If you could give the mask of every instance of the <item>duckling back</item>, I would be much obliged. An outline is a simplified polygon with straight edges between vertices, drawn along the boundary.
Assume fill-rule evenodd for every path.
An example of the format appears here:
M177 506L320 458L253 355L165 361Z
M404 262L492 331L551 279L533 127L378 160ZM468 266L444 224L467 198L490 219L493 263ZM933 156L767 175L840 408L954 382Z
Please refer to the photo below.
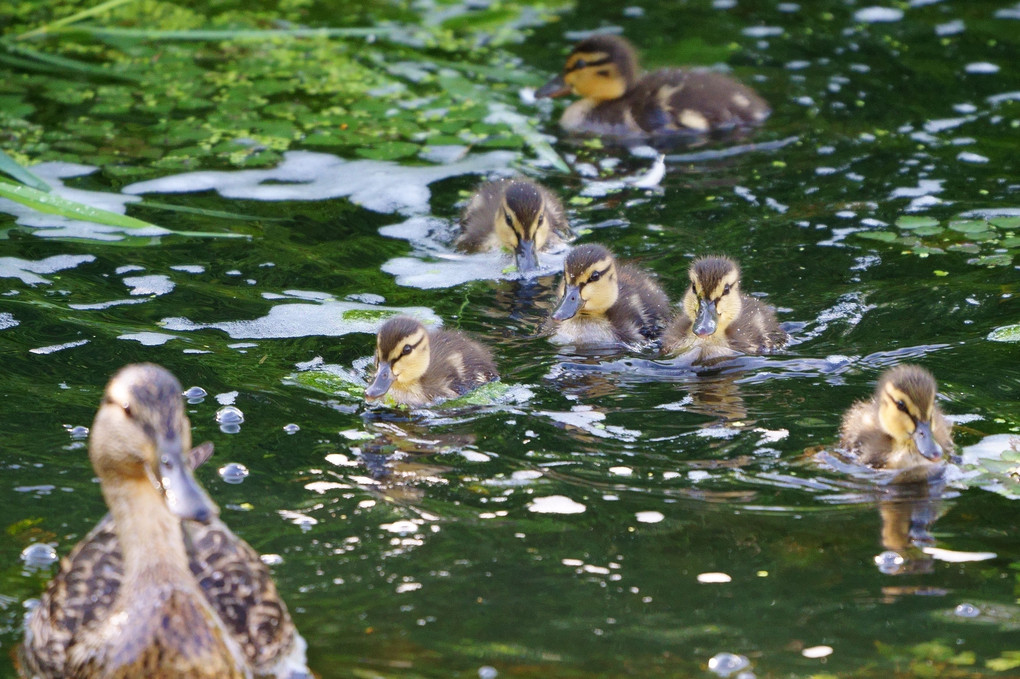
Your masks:
M496 365L491 353L486 347L458 332L450 330L435 330L430 333L431 352L431 360L427 370L421 379L422 387L427 401L451 398L462 395L499 377Z
M657 340L663 331L668 319L670 304L668 298L656 281L647 272L628 264L617 264L620 291L618 301L607 311L607 317L615 330L620 341L626 343Z

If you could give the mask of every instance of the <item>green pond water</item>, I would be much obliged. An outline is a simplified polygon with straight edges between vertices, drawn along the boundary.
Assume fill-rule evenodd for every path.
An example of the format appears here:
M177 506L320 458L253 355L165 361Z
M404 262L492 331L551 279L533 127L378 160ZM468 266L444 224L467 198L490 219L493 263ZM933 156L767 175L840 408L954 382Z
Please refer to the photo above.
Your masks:
M18 43L98 69L73 72L0 47L0 146L48 182L87 191L71 197L110 208L130 196L128 214L174 230L246 234L245 240L133 233L26 212L0 200L0 419L4 426L0 481L0 676L11 676L26 601L38 596L57 566L28 563L22 550L45 543L63 556L105 513L84 439L107 378L125 362L158 361L196 391L188 408L196 441L213 440L217 453L198 473L229 525L265 557L309 647L309 664L320 677L603 677L1020 676L1020 537L1009 435L1020 431L1020 345L1007 328L1020 322L1020 5L997 2L794 2L547 3L521 8L495 3L128 3L87 23L122 28L210 29L377 26L378 36L185 43L70 33ZM722 252L742 261L745 290L766 295L795 337L787 352L698 372L645 355L577 355L539 335L555 290L555 256L545 259L550 274L525 283L501 273L509 259L451 257L448 244L460 206L481 178L515 170L540 178L563 197L580 242L599 241L655 272L673 300L683 295L691 256ZM519 92L543 84L584 30L619 29L640 47L645 65L725 64L775 108L764 128L748 137L671 150L658 191L618 183L648 171L655 155L559 138L552 141L561 104L532 103ZM835 445L841 412L871 392L882 369L909 360L933 371L965 459L931 494L895 491L871 477L819 463L815 452ZM474 333L494 349L507 390L486 403L414 412L364 406L358 398L380 318L395 307ZM5 40L87 6L24 2L0 7ZM250 470L243 483L226 483L231 463Z

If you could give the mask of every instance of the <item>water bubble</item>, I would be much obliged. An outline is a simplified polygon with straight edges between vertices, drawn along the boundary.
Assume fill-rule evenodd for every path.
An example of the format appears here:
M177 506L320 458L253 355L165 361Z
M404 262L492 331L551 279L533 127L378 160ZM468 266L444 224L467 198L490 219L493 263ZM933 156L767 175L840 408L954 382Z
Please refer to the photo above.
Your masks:
M965 618L974 618L980 616L980 610L974 605L967 603L962 603L957 605L954 611L954 615Z
M229 484L241 484L250 472L246 466L242 464L233 462L225 465L218 470L223 481Z
M889 550L882 553L874 557L874 561L880 572L887 574L894 574L898 572L905 562L904 557L897 552Z
M726 652L716 654L708 661L708 669L714 673L721 677L727 677L734 673L746 668L750 665L748 658L744 656Z
M490 666L483 666L478 669L478 675L479 679L495 679L498 675L498 671L494 668Z
M84 426L78 425L79 426L69 427L67 430L71 438L79 440L88 438L89 432L89 428Z
M202 388L197 386L193 386L185 391L183 395L189 404L194 404L201 403L207 395L207 391Z
M216 422L222 425L238 425L244 422L245 418L243 412L237 407L233 405L226 405L217 410L215 417Z
M284 426L283 429L287 434L292 434L296 433L301 430L298 424L291 423Z
M54 546L46 543L35 543L26 547L21 553L21 558L25 565L31 569L38 569L47 568L58 560L58 556Z
M283 557L278 554L261 554L260 559L265 565L270 566L277 566L283 563Z

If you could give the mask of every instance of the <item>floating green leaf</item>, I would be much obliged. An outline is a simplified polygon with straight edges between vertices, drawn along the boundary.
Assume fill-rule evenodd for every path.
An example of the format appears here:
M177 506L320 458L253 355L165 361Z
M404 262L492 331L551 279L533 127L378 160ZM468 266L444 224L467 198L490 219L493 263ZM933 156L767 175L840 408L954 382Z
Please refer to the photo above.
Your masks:
M885 242L892 242L897 240L897 234L887 231L865 231L854 233L857 237Z
M901 216L896 221L896 226L902 229L909 230L918 229L924 227L932 227L939 226L939 221L933 218L924 216Z
M968 234L982 232L988 230L988 222L981 220L957 220L949 222L949 228L955 231Z
M1006 229L1016 229L1020 228L1020 216L1015 217L998 217L989 219L989 223L999 228Z
M1020 342L1020 324L1012 324L1014 325L1003 326L995 329L987 335L986 339L999 342Z
M921 237L938 235L944 232L943 228L939 226L922 226L912 229L912 233L917 236L921 236Z

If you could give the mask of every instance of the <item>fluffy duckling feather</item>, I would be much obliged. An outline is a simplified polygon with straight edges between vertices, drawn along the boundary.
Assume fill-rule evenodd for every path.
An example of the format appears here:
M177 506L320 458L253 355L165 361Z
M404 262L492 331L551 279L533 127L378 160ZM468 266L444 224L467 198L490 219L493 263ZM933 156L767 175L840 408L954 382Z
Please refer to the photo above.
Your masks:
M573 249L566 258L559 303L551 318L556 325L551 339L556 343L582 345L608 345L640 343L657 339L661 333L669 310L668 298L651 276L631 265L619 263L609 249L599 244L586 244Z
M375 357L376 373L373 381L365 392L367 400L375 400L388 393L398 403L413 406L424 406L461 395L498 378L498 373L490 351L482 345L455 331L438 329L429 331L417 320L403 315L387 320L378 333Z

